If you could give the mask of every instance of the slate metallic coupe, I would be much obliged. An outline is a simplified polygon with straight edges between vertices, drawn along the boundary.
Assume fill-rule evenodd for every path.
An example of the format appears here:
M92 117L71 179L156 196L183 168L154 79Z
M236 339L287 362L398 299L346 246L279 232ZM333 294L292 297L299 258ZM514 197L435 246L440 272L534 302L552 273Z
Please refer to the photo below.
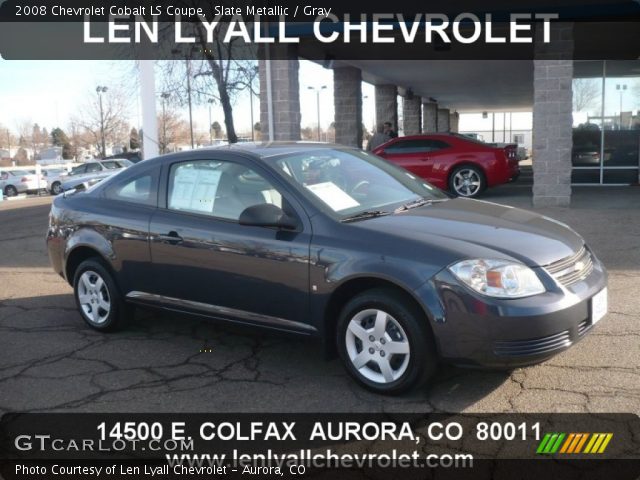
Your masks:
M493 367L515 367L543 361L580 340L607 311L607 277L604 267L579 235L560 222L520 209L463 198L452 198L414 175L374 155L350 148L319 144L246 144L171 154L137 164L86 190L58 196L52 204L47 240L52 267L72 285L79 311L88 325L103 332L121 327L136 304L318 337L323 341L328 353L339 353L349 373L366 388L383 393L400 393L429 379L439 361Z

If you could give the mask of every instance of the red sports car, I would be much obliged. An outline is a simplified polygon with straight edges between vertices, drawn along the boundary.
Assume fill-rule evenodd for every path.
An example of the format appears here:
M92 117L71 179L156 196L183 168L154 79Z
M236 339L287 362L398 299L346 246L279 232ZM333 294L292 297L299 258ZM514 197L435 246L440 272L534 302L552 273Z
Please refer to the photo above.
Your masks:
M505 147L497 147L457 134L429 134L395 138L375 148L374 153L406 169L436 186L449 191L459 196L474 197L480 194L485 188L499 185L514 180L520 173L517 157L517 145L509 145Z

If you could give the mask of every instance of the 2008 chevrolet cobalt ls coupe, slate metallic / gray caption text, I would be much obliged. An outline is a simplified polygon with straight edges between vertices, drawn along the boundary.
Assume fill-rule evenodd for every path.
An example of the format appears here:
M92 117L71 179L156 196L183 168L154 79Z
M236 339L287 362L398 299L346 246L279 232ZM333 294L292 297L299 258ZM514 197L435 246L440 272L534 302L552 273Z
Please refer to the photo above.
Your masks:
M361 150L328 145L294 144L252 144L184 152L141 162L89 189L56 197L52 205L47 242L53 268L73 286L77 304L84 320L94 329L108 331L122 326L135 304L320 337L329 353L337 350L349 373L364 386L377 392L398 393L427 380L439 361L491 367L516 367L540 362L576 343L607 311L606 270L580 236L562 223L524 210L462 198L452 198L408 172Z

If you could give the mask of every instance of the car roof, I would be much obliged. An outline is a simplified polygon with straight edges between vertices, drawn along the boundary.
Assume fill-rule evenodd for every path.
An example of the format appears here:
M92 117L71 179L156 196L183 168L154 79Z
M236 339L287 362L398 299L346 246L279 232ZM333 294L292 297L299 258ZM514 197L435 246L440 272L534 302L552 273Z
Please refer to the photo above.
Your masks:
M242 142L233 144L208 147L199 150L241 152L248 153L263 158L320 149L337 149L352 148L329 143L303 141L291 142L279 141L277 142Z

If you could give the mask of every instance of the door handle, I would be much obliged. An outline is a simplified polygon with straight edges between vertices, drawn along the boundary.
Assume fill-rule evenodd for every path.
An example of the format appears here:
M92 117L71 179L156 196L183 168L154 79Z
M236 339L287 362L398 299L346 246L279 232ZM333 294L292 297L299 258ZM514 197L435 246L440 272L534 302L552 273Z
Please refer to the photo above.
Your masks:
M161 242L168 243L174 245L179 244L183 242L183 238L175 231L170 231L168 234L164 235L158 235L157 239Z

